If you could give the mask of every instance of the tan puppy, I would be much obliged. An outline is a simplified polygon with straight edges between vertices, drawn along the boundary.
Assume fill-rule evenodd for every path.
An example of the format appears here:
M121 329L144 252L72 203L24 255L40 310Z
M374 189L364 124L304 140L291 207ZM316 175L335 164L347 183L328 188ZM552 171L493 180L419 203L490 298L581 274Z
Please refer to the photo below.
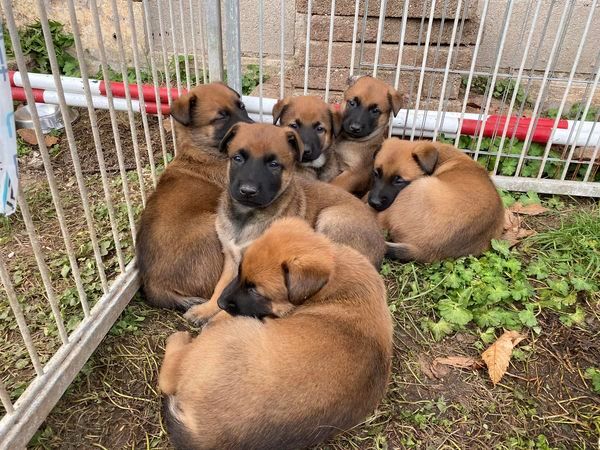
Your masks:
M302 160L296 167L297 172L315 179L328 182L338 175L340 171L335 151L335 138L341 132L341 115L339 111L333 109L318 96L302 96L300 97L287 97L278 101L273 109L273 123L288 126L297 131L304 144L304 149Z
M226 257L221 277L209 302L192 307L186 314L186 318L197 323L205 322L218 312L217 299L227 284L236 276L243 249L262 234L272 222L281 217L298 216L305 219L318 231L326 235L335 242L345 244L357 250L367 257L375 267L379 267L385 252L385 242L373 212L368 206L350 194L328 184L293 175L295 165L302 157L302 143L294 130L263 124L239 124L232 128L221 144L223 150L230 156L228 192L223 194L219 207L216 227Z
M195 340L186 331L169 336L159 378L160 390L166 395L164 413L168 432L175 447L179 449L298 449L313 446L359 423L376 408L385 392L391 365L392 343L392 323L386 302L385 287L377 272L365 257L349 247L335 244L312 230L306 222L296 218L278 220L246 250L238 275L219 299L219 304L235 317L209 323Z
M427 262L472 254L476 256L489 248L491 239L499 237L503 229L504 215L503 205L494 185L485 169L466 155L450 145L423 141L405 141L395 138L386 140L374 163L373 185L368 197L369 204L379 212L378 219L382 227L390 232L394 244L389 243L388 256L404 261L413 260Z
M331 182L345 190L361 196L368 190L372 171L374 155L388 135L388 127L392 113L397 114L403 104L403 98L397 91L382 81L367 75L354 80L344 94L342 128L342 133L336 144L336 151L340 164L341 173Z
M240 122L251 122L237 93L220 82L197 87L174 102L171 113L176 122L176 132L178 143L178 154L161 177L155 192L151 196L142 215L137 236L136 257L147 301L154 305L185 310L190 306L210 297L219 278L223 262L222 250L214 227L218 200L226 185L227 157L218 151L218 144L233 124Z

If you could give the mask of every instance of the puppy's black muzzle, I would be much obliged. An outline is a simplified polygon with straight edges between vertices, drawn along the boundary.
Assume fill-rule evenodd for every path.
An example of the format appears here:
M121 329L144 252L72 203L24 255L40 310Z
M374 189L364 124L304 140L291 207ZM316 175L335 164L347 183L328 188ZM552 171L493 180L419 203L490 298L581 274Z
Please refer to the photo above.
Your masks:
M240 315L258 318L260 319L272 315L269 301L258 293L255 288L248 286L243 286L240 280L237 276L224 290L217 302L219 307L223 310L234 316Z
M343 131L349 136L353 138L363 138L369 135L377 129L378 121L378 117L372 114L368 109L360 106L345 109L342 125Z
M410 184L407 182L396 184L382 180L381 178L375 178L373 181L373 185L368 197L368 204L374 209L379 212L383 211L390 207L396 198L399 192Z
M306 126L301 126L298 130L300 137L304 144L304 149L302 157L302 162L308 162L313 161L320 157L322 153L321 142L317 133L312 127Z

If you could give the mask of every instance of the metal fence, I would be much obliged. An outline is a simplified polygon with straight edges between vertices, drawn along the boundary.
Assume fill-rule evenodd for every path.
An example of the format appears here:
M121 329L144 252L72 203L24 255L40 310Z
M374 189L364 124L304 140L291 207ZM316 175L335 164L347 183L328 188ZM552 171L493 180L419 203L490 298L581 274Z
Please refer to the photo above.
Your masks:
M453 143L480 161L493 173L498 186L509 189L600 197L599 151L600 147L600 95L598 91L600 52L594 40L600 32L597 1L537 1L445 0L390 2L384 0L328 1L297 0L292 16L295 37L291 54L285 40L290 4L283 0L266 5L263 0L250 1L257 16L256 40L251 50L244 50L248 37L243 35L239 0L112 0L103 6L110 8L111 23L102 22L97 0L89 0L85 11L72 0L66 0L68 29L73 33L75 55L83 68L91 47L101 70L97 81L83 69L80 77L63 77L52 39L46 1L31 0L31 21L39 17L52 73L29 74L15 15L16 1L0 0L4 24L10 37L16 72L10 72L13 98L33 102L58 103L66 126L59 147L70 156L61 159L42 131L38 115L32 114L42 171L34 172L25 163L31 156L21 155L21 181L18 194L19 213L4 219L0 243L0 277L6 293L0 300L2 368L0 372L0 398L5 412L0 424L0 448L15 448L25 445L137 291L139 283L133 255L136 221L162 170L176 151L175 136L167 116L172 100L195 83L225 79L234 89L243 90L242 75L248 62L257 63L259 82L253 96L243 97L249 111L256 120L271 121L271 110L276 99L263 95L267 88L273 97L317 92L330 101L340 99L342 77L365 74L384 78L406 95L406 107L393 119L390 133L409 139L427 138ZM69 107L81 107L82 122L72 125L69 121ZM276 33L278 51L265 52L265 39ZM265 17L265 5L279 9L279 17ZM108 57L107 42L114 43L114 56ZM80 15L89 13L90 21L82 21ZM115 73L125 82L114 82Z

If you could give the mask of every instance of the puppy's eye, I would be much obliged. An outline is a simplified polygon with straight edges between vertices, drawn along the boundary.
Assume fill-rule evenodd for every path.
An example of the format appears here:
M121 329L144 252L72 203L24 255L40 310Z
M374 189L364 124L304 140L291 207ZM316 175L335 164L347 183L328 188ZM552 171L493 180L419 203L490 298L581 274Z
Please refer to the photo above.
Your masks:
M293 122L288 125L288 126L294 129L298 129L298 124L295 122Z
M379 115L381 112L381 110L377 107L375 107L371 109L371 113L375 115Z
M381 174L380 171L380 169L376 169L373 171L373 175L375 178L379 178Z
M318 133L323 133L325 132L325 128L322 126L320 125L315 128L315 129L317 132Z
M239 109L244 110L246 109L245 104L243 102L239 102L238 105Z
M278 161L274 160L273 160L269 162L268 165L270 168L277 169L281 167L281 165Z
M229 112L224 110L219 112L216 118L216 120L221 120L225 119L229 117Z
M242 163L246 160L244 158L240 153L236 154L231 158L232 160L233 161L237 163Z
M405 184L406 182L403 178L399 176L395 176L393 180L393 184L398 185Z
M356 107L357 105L357 103L355 99L351 99L347 101L347 105L351 107Z

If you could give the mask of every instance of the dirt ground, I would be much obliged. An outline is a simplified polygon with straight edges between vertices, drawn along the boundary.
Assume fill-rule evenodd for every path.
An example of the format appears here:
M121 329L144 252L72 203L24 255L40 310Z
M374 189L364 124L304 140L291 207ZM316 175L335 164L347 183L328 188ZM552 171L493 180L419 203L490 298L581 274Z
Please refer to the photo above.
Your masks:
M600 367L600 310L597 297L579 299L586 314L585 323L566 327L553 312L543 312L537 317L542 333L529 332L501 383L493 387L484 370L450 369L443 377L432 376L428 368L435 357L458 355L478 357L482 349L476 330L468 328L437 342L419 324L428 313L423 307L429 298L403 300L398 286L406 281L389 274L386 278L390 302L401 306L394 310L395 328L394 368L387 395L377 411L361 425L319 448L323 449L464 448L527 448L539 450L554 448L598 448L600 436L600 396L594 392L583 372L591 366ZM103 448L108 449L171 448L161 420L161 402L157 386L157 377L163 354L166 337L176 330L193 330L178 313L148 307L140 296L136 296L31 441L30 449L66 449ZM16 216L2 223L0 245L14 252L9 262L13 276L18 272L22 279L16 286L20 298L28 303L27 318L31 317L34 340L45 361L57 347L56 331L48 328L48 310L43 291L39 277L26 275L37 271L22 221ZM35 150L21 158L23 182L45 250L50 257L51 268L65 313L70 314L77 308L66 295L73 283L58 274L65 265L61 238L43 172L35 162ZM91 297L99 293L81 209L65 136L61 135L52 158L71 233L78 250L78 259L82 267L90 267L88 288ZM110 279L118 273L114 249L110 247L110 237L94 146L85 111L74 127L81 162L90 194L97 231L101 241L109 242L103 259ZM119 230L127 260L132 257L133 250L117 167L117 161L108 113L99 112L99 121L107 167L110 172ZM4 317L0 331L0 379L31 379L32 372L18 363L25 353L9 317ZM561 222L581 210L598 210L597 202L564 198L565 208L542 217L526 218L527 226L539 231L557 228ZM127 114L119 114L119 126L136 215L141 211L141 193L135 173L135 163ZM157 122L151 121L151 136L155 160L158 165L162 158ZM141 158L146 167L148 160L141 121L137 121ZM147 166L142 185L149 192L152 184ZM23 384L13 386L12 394L17 395Z

